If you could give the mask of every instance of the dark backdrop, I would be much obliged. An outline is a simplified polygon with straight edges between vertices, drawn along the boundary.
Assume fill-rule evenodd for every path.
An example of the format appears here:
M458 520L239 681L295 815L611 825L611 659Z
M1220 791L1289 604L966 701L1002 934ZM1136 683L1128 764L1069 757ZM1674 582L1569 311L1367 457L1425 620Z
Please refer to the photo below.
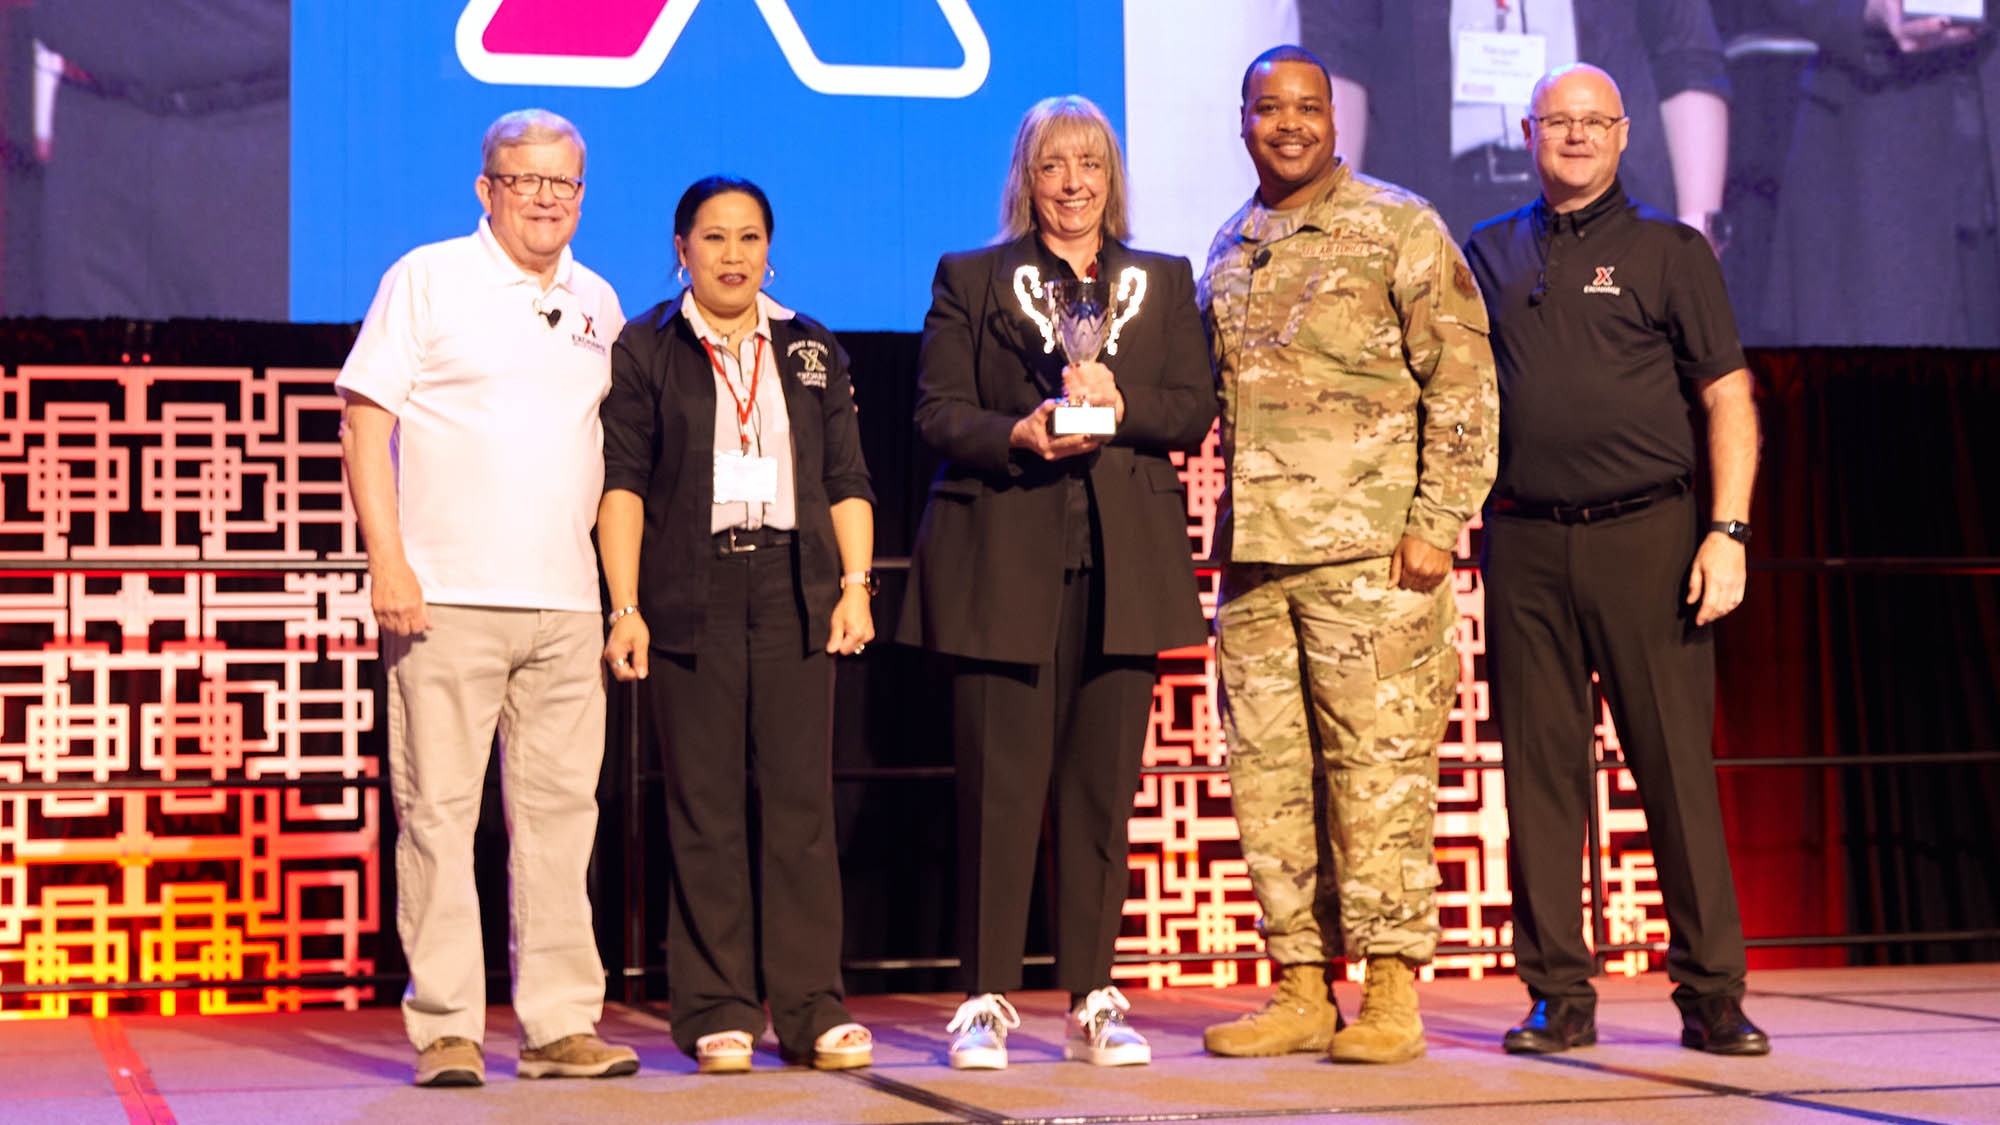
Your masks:
M2000 844L1990 820L2000 801L2000 765L1965 758L2000 750L2000 570L1993 557L2000 526L2000 444L1990 433L2000 414L2000 353L1909 350L1753 351L1766 437L1755 513L1750 597L1719 629L1719 739L1725 812L1750 937L2000 930ZM884 643L839 667L833 744L851 960L916 960L916 966L849 973L854 990L951 988L952 974L932 961L950 957L954 893L950 755L939 678L919 653ZM664 925L658 779L646 732L622 691L613 694L595 903L615 997L621 965L658 966ZM338 366L352 341L353 327L195 322L64 322L0 320L0 363L114 363L148 356L157 364ZM867 453L878 491L878 549L886 582L876 606L879 631L892 632L903 583L896 564L909 547L933 463L917 448L910 428L917 341L911 334L848 334ZM2000 959L2000 941L1983 939L1759 951L1756 965L1885 960ZM504 842L495 800L480 842L483 900L501 911L488 919L489 965L505 965ZM395 942L386 935L375 955L385 973L401 969ZM1746 769L1729 764L1742 759L1787 758L1801 766ZM1824 765L1855 754L1880 758L1860 767ZM1030 952L1046 952L1046 935L1033 928Z

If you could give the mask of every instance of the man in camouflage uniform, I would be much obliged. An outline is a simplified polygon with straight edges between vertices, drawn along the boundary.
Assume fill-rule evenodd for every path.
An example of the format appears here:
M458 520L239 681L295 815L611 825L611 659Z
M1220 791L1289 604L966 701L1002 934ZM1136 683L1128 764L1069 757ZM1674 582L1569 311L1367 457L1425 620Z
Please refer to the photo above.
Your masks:
M1468 268L1434 209L1398 187L1357 175L1334 159L1333 110L1325 68L1303 48L1279 47L1260 56L1245 75L1241 131L1260 178L1259 192L1221 228L1211 248L1201 296L1223 385L1222 444L1230 473L1219 540L1226 552L1216 626L1235 809L1269 952L1281 971L1279 990L1265 1010L1207 1030L1207 1049L1227 1056L1328 1050L1336 1061L1398 1062L1424 1054L1413 972L1432 958L1439 934L1433 892L1441 879L1432 857L1438 744L1457 690L1450 552L1493 481L1497 459L1497 395L1484 306ZM1355 1024L1343 1026L1326 981L1330 958L1367 958L1363 1005Z

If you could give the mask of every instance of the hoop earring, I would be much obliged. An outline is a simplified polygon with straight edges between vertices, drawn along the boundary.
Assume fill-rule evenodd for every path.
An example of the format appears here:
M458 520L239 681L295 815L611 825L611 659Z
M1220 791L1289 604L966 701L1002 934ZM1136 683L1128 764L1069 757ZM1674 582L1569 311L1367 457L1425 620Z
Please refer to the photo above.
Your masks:
M763 287L768 288L774 283L778 275L774 267L767 264L767 268L764 276Z
M684 263L678 267L675 275L676 281L685 289L689 284L689 273Z

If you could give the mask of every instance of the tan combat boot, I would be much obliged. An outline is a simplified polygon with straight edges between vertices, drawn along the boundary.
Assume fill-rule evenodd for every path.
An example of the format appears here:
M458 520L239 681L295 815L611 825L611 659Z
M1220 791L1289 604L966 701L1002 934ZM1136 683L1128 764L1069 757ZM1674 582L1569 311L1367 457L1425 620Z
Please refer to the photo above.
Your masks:
M1414 982L1415 970L1399 957L1390 956L1368 959L1362 1007L1356 1020L1334 1035L1330 1055L1335 1062L1364 1063L1395 1063L1420 1058L1426 1051Z
M1325 964L1282 965L1275 992L1261 1010L1205 1029L1204 1044L1209 1053L1231 1057L1270 1056L1298 1052L1324 1052L1341 1026L1341 1016L1329 986Z

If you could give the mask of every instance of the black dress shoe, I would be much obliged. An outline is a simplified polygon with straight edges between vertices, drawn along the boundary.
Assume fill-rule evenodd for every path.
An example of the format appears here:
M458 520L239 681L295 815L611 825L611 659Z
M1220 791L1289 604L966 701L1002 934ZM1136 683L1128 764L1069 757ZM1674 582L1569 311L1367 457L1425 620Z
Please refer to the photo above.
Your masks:
M1700 997L1682 1008L1683 1030L1681 1040L1684 1047L1721 1055L1758 1056L1769 1054L1770 1046L1768 1036L1751 1022L1743 1011L1740 999L1726 995Z
M1594 1006L1566 1000L1537 1000L1521 1024L1508 1031L1502 1040L1505 1052L1515 1054L1553 1054L1577 1047L1594 1045L1598 1040L1594 1022Z

